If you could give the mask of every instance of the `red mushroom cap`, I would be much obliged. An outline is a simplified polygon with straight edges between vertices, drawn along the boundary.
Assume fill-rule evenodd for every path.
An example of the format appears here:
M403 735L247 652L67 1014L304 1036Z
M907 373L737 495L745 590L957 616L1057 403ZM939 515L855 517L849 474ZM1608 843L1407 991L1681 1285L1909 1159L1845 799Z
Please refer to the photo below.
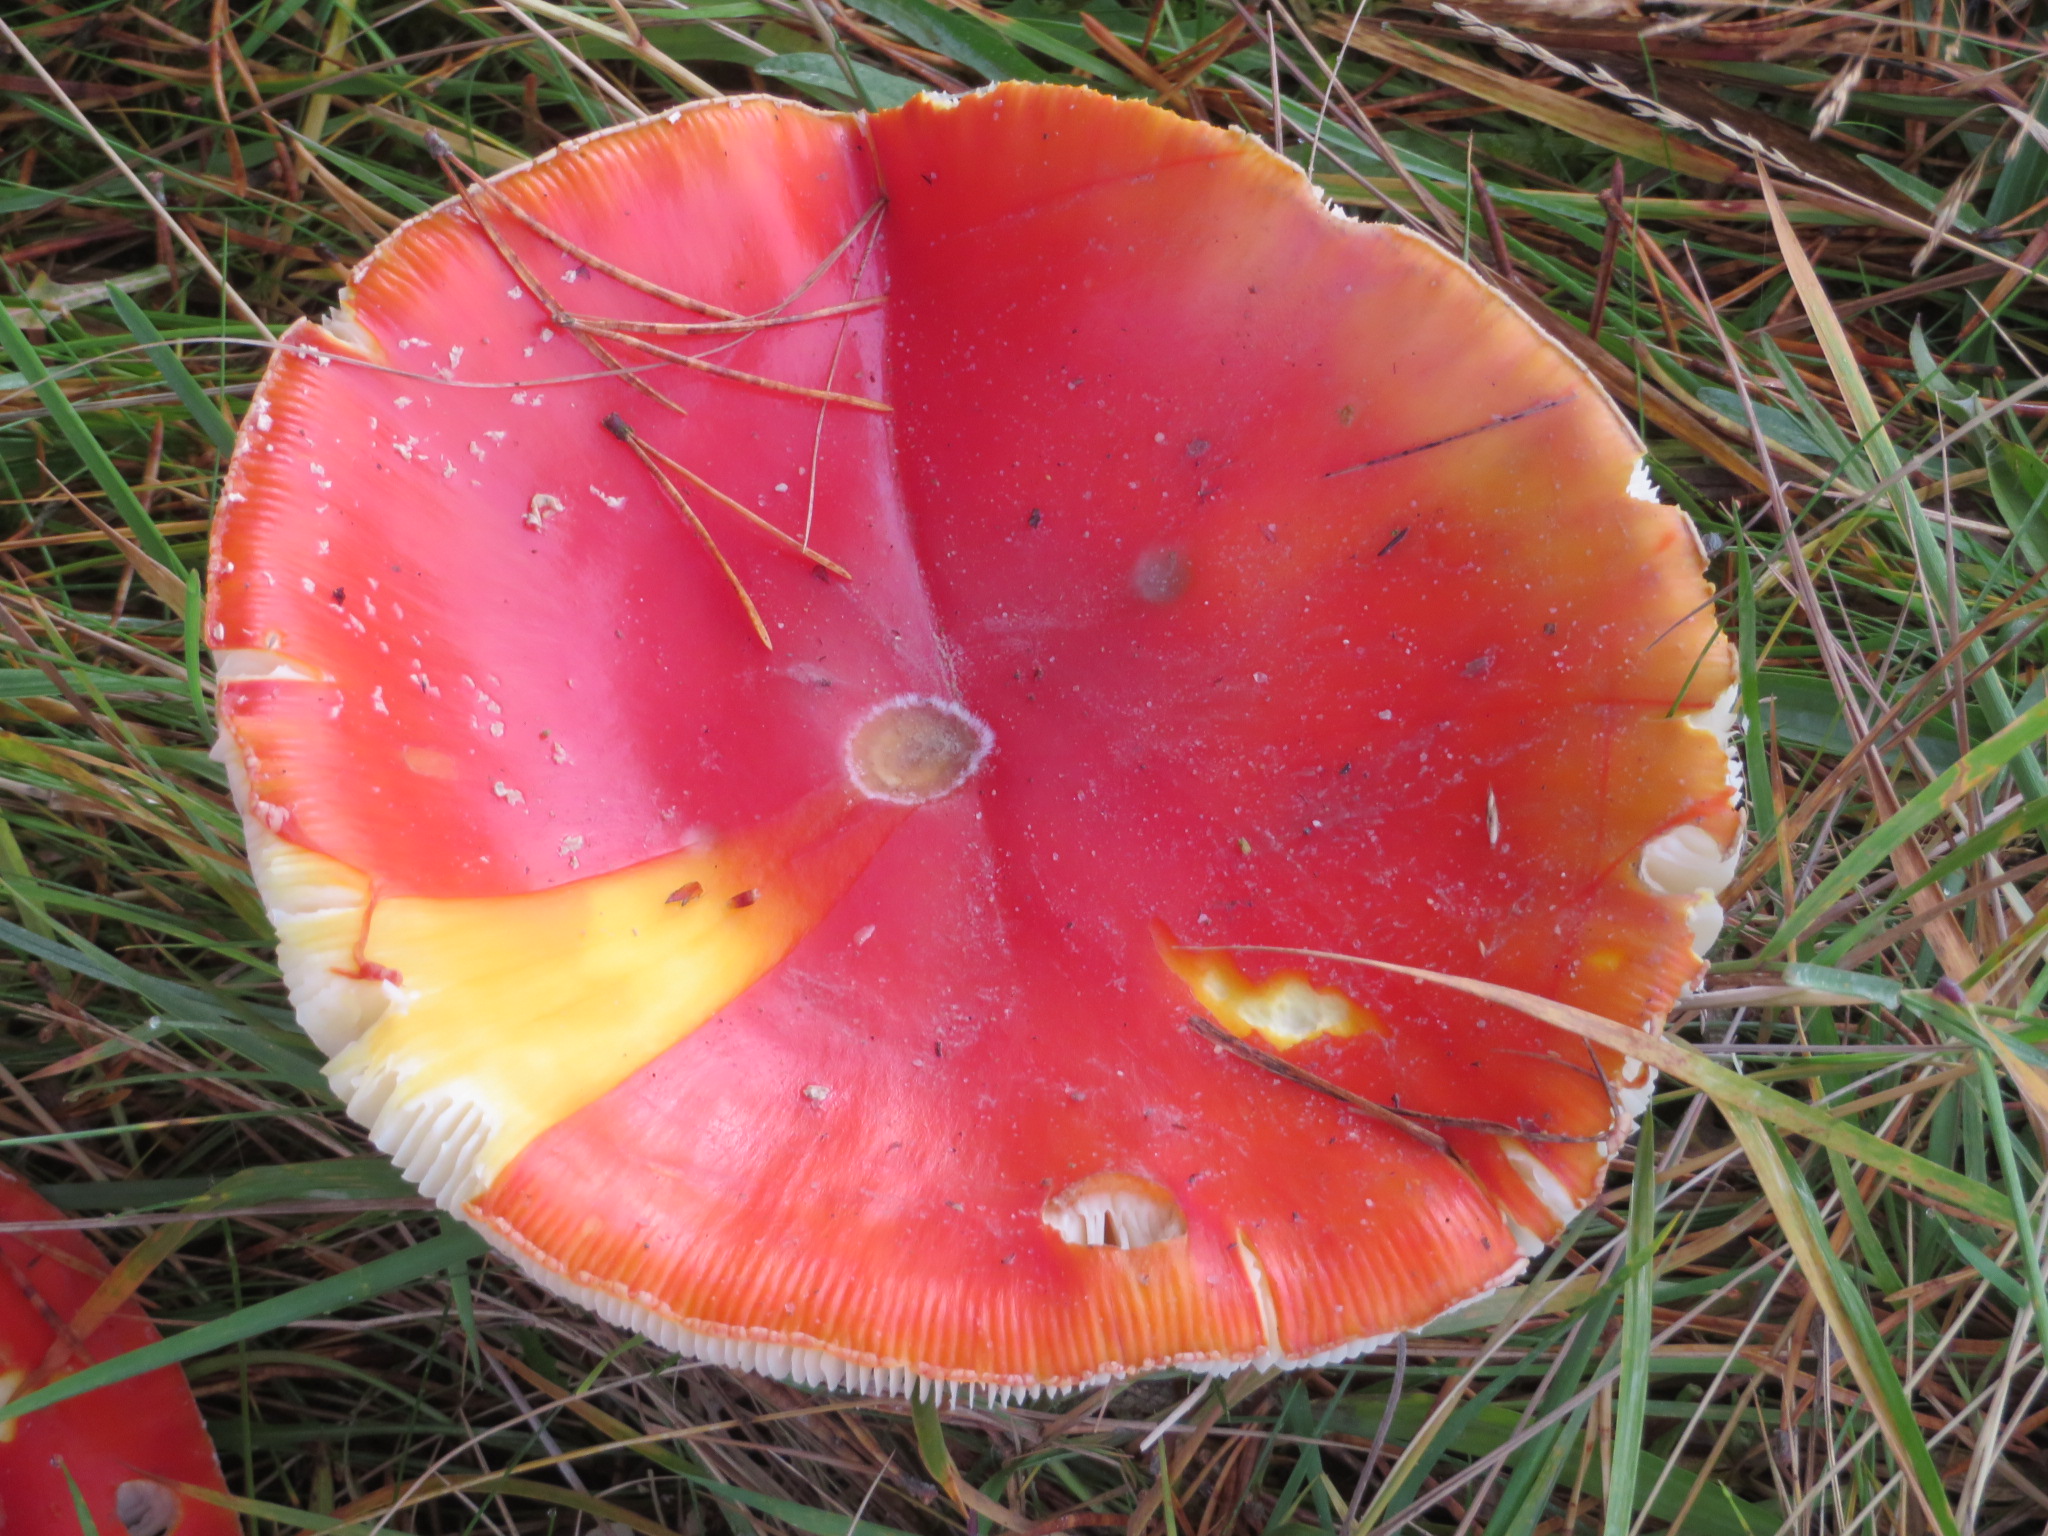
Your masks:
M856 118L759 98L704 104L571 144L406 226L362 265L343 315L293 329L253 405L217 523L209 636L220 658L223 740L295 1002L352 1111L405 1171L544 1281L684 1352L813 1381L901 1391L941 1381L1015 1394L1170 1364L1203 1369L1343 1356L1502 1284L1589 1199L1647 1092L1647 1071L1464 995L1275 949L1350 953L1492 980L1655 1028L1709 943L1740 822L1724 741L1731 670L1685 516L1646 498L1638 442L1589 376L1465 266L1413 235L1335 215L1293 167L1251 139L1080 90L1013 85Z
M51 1536L81 1530L78 1500L101 1536L237 1536L240 1524L229 1511L183 1494L180 1484L226 1493L216 1455L183 1372L174 1366L158 1369L0 1423L0 1529ZM87 1366L157 1342L159 1335L131 1297L108 1311L98 1297L110 1266L76 1230L0 1234L0 1402L11 1401ZM62 1221L65 1217L12 1172L0 1167L0 1222Z

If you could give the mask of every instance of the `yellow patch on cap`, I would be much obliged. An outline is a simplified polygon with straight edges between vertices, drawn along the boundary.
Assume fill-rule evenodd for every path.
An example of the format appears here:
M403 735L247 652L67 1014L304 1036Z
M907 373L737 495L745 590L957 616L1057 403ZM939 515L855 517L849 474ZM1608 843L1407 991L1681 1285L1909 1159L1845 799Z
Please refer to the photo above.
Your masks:
M362 875L268 834L251 845L259 882L279 928L288 981L315 1038L332 1053L328 1077L377 1146L430 1196L453 1208L472 1198L533 1139L606 1093L720 1012L782 959L854 879L903 811L856 800L844 789L819 794L782 817L733 837L528 894L478 897L373 896Z
M1378 1018L1343 993L1316 986L1297 971L1281 971L1261 982L1252 982L1225 953L1180 949L1161 943L1161 954L1170 968L1187 984L1195 1001L1229 1032L1246 1040L1256 1035L1277 1049L1288 1049L1325 1035L1343 1038L1386 1031Z

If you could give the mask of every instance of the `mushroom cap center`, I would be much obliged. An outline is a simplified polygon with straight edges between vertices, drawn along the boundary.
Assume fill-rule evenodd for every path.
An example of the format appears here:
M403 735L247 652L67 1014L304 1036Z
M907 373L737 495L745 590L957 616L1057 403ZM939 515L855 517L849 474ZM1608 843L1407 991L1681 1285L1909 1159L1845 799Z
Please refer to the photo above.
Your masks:
M857 787L869 798L909 805L928 803L952 793L979 769L993 745L993 734L987 725L959 704L927 695L902 695L884 702L859 720L848 738L846 754L849 773Z

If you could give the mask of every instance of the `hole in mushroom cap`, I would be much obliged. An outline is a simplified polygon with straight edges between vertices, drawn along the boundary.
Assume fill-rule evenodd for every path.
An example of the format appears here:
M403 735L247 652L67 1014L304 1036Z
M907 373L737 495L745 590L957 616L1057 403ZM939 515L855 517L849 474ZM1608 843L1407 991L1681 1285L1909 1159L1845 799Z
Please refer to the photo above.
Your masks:
M116 1488L115 1513L127 1536L165 1536L177 1522L180 1511L178 1496L169 1487L153 1481L138 1479L124 1482Z
M1047 1200L1041 1212L1043 1221L1070 1245L1140 1248L1187 1235L1186 1219L1180 1207L1164 1186L1141 1176L1119 1172L1105 1172L1088 1176Z
M904 695L888 700L865 716L847 739L847 768L856 785L870 798L906 805L921 804L941 798L959 787L980 767L992 746L994 737L987 726L959 705L930 696Z
M1185 552L1175 547L1149 549L1139 556L1133 567L1131 580L1133 591L1144 602L1159 605L1170 603L1185 593L1191 580L1191 564Z
M216 678L219 683L251 681L316 681L319 675L297 662L271 651L239 649L217 653L215 663Z
M1713 835L1701 826L1689 824L1674 828L1656 837L1644 846L1641 864L1641 879L1652 891L1665 895L1689 895L1702 891L1716 894L1728 885L1734 874L1738 849L1723 850Z
M1715 896L1702 892L1688 911L1688 920L1692 937L1692 947L1695 954L1704 959L1717 941L1724 925L1725 911Z
M341 295L341 304L327 313L319 322L322 329L337 341L361 353L374 357L383 357L383 349L369 332L358 322L353 309L353 293L345 288Z

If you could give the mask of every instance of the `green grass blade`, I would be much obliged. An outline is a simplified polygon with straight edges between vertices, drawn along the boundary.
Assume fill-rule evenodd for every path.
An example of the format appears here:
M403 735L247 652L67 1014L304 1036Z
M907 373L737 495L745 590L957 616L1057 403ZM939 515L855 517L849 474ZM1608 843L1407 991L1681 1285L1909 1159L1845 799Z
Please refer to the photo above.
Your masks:
M1614 1443L1604 1509L1603 1536L1628 1536L1636 1505L1639 1457L1643 1448L1653 1329L1655 1228L1657 1204L1654 1156L1654 1120L1645 1115L1638 1132L1630 1205L1627 1249L1629 1272L1623 1286L1621 1331L1619 1341L1620 1373L1614 1411Z
M0 1406L0 1423L166 1366L176 1365L272 1330L343 1310L485 1253L484 1239L465 1228L448 1232L346 1272L302 1286L108 1360L101 1361Z
M1929 1521L1944 1536L1960 1536L1960 1530L1927 1441L1915 1418L1889 1352L1859 1288L1833 1254L1824 1225L1803 1176L1773 1131L1749 1114L1722 1105L1722 1115L1748 1154L1749 1162L1770 1201L1787 1241L1865 1397L1865 1407L1873 1414Z
M2048 1289L2045 1285L2041 1257L2034 1241L2030 1223L2024 1219L2031 1206L2020 1168L2019 1157L2004 1110L2001 1082L1993 1054L1986 1048L1975 1052L1978 1069L1978 1087L1983 1097L1985 1115L2009 1198L2022 1216L2022 1228L2014 1245L2019 1255L2032 1324L2044 1352L2048 1354Z
M2023 754L2048 731L2048 701L2029 708L1998 733L1971 750L1919 792L1886 821L1862 838L1790 913L1761 951L1760 958L1771 959L1800 938L1820 914L1828 910L1904 843L1968 793L1987 784L2007 764L2023 760Z
M0 306L0 345L42 403L59 430L133 534L140 549L182 581L184 567L155 522L43 362L39 352L15 322L4 306Z
M108 296L110 304L139 343L193 420L224 459L233 452L236 433L220 410L144 312L131 298L117 287L110 287Z
M202 632L204 623L205 601L197 573L187 571L187 598L183 621L183 658L185 666L184 684L187 698L194 720L202 733L211 736L215 728L204 698L204 644Z
M68 943L56 938L45 938L0 918L0 941L18 950L144 998L154 1006L167 1011L204 1015L214 1012L208 997L198 989L135 970L102 950L74 937Z
M99 1529L96 1521L91 1513L85 1496L73 1473L60 1457L57 1461L63 1472L72 1501L74 1514L80 1536L99 1536Z
M913 41L960 64L992 82L1008 79L1044 80L1044 73L996 30L962 12L945 10L924 0L855 0L856 8Z
M763 75L788 82L827 104L838 105L852 100L847 68L853 70L853 78L876 109L899 106L923 92L925 86L851 59L843 64L829 53L795 52L760 61L754 68Z
M1852 345L1819 278L1784 213L1771 178L1759 162L1760 184L1787 268L1877 478L1891 485L1888 500L1924 571L1938 574L1946 569L1945 547L1902 473L1902 463ZM2014 721L2014 710L1999 673L1988 666L1988 651L1981 639L1965 646L1965 659L1979 671L1974 690L1997 725L2005 728ZM2048 774L2023 742L2011 757L2015 777L2030 796L2048 795Z

